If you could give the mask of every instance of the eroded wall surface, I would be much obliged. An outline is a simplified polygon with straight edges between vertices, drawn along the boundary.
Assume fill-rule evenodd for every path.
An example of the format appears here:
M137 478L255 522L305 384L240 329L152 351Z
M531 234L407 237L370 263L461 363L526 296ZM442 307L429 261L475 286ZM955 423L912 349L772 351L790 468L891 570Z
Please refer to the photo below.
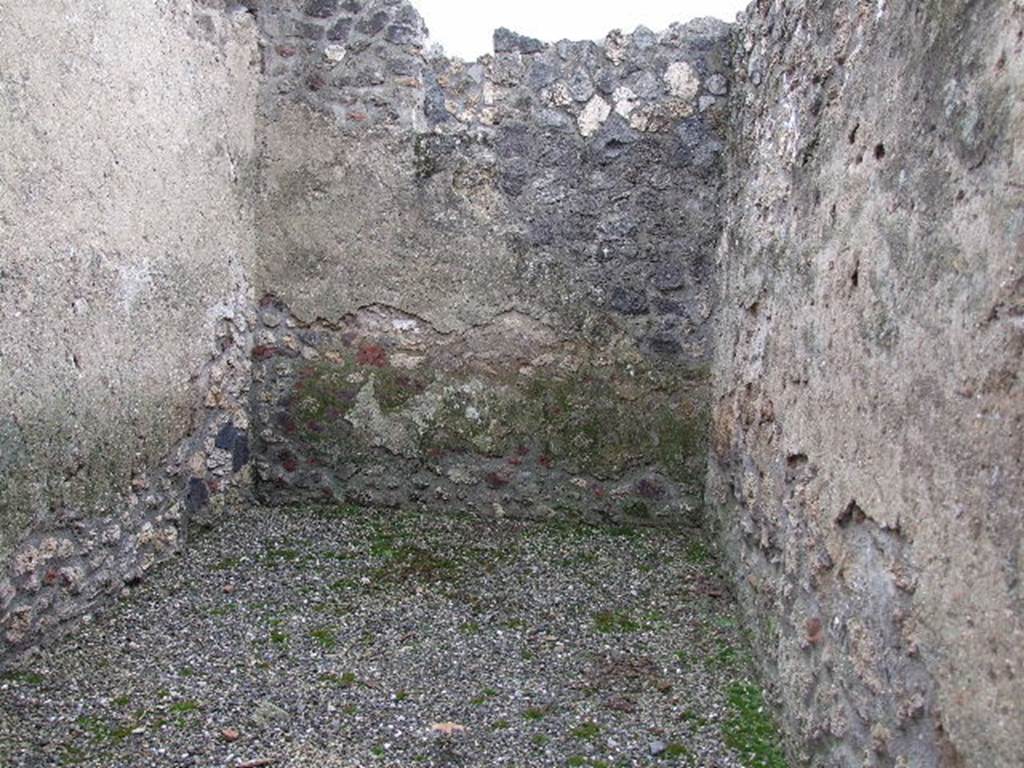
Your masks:
M253 452L261 496L268 501L324 500L620 521L697 520L710 446L707 504L714 512L766 674L780 701L796 764L943 766L1024 764L1024 600L1021 596L1024 306L1024 182L1021 171L1024 11L1019 0L756 2L738 32L708 20L589 43L545 43L499 30L494 55L466 64L425 49L423 20L397 0L0 2L0 563L0 655L63 627L181 545L187 521L214 513L225 492L245 484Z
M260 7L266 77L260 121L262 158L256 286L263 299L256 345L254 415L259 427L259 489L268 499L335 498L375 504L465 508L489 514L576 515L605 519L695 519L700 505L705 463L710 320L714 297L711 263L719 233L725 99L729 85L729 26L702 20L658 34L642 29L596 42L545 44L502 30L495 35L495 54L467 64L424 49L424 21L405 2L267 2Z
M811 765L1012 766L1024 764L1024 600L1020 580L1024 510L1024 392L1021 381L1024 322L1024 5L1001 0L906 3L829 0L821 4L758 2L742 28L727 225L719 255L722 298L718 331L709 505L718 511L729 560L756 632L767 675L779 692L798 762Z
M61 626L113 595L182 543L187 518L209 511L218 494L244 475L248 459L247 410L252 304L246 273L253 257L252 182L256 78L253 16L178 0L160 3L55 1L42 3L0 1L0 342L0 655Z

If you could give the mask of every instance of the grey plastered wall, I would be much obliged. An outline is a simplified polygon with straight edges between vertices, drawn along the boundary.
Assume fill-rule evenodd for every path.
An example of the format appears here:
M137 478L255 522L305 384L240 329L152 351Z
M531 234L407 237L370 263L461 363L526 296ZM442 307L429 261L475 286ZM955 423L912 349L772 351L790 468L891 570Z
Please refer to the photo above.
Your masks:
M255 24L252 15L185 2L140 3L121 0L28 2L0 1L0 336L0 654L63 625L129 583L182 542L187 516L207 509L213 497L244 474L250 297L246 274L254 252L251 196L257 67Z
M829 0L821 4L759 2L752 6L739 45L728 219L719 254L721 291L708 506L717 511L729 561L756 632L766 676L776 687L800 765L1015 766L1024 764L1024 598L1020 581L1024 511L1024 360L1024 6L1001 0L906 3Z
M424 48L424 23L405 2L266 2L260 9L266 79L260 119L262 158L255 285L264 299L256 347L254 414L260 426L259 488L266 499L343 498L368 504L459 505L485 514L574 515L606 519L697 519L703 485L710 325L715 290L710 265L722 221L718 204L731 46L729 25L705 19L658 34L642 29L602 41L544 43L501 30L495 36L495 53L475 62L452 61Z

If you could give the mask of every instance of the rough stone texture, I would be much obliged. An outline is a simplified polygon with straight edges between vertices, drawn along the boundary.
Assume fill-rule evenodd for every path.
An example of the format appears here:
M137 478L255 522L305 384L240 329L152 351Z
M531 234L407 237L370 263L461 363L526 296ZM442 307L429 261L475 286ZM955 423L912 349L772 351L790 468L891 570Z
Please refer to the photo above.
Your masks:
M1020 377L1024 347L1024 178L1020 140L1024 133L1024 5L1003 0L897 3L828 1L813 4L760 2L743 24L727 227L720 250L721 284L709 505L719 511L722 533L748 614L756 622L767 678L776 682L799 765L1016 766L1024 764L1024 604L1020 583L1024 487L1024 394Z
M729 88L729 26L704 19L660 33L611 34L602 44L563 41L552 46L499 29L493 55L467 64L424 50L424 24L405 3L371 2L336 5L329 14L294 1L260 8L266 76L260 122L262 165L255 286L267 299L256 348L255 418L260 432L260 492L272 500L342 494L366 504L444 506L455 500L480 512L662 519L696 513L702 492L710 325L714 287L709 266L719 234L725 100L710 93Z
M640 522L694 518L710 443L707 496L790 735L794 763L818 766L1024 765L1024 601L1021 597L1024 305L1024 183L1019 136L1024 135L1024 5L1019 1L758 0L737 30L710 20L586 42L546 43L499 29L493 55L465 64L426 48L423 19L401 0L221 0L20 4L0 2L0 365L0 653L24 648L116 593L182 542L187 520L210 516L229 489L244 485L253 454L261 493L272 501L345 499L382 506ZM251 58L262 52L260 97Z
M0 3L0 223L0 563L0 655L68 622L132 581L182 542L186 518L207 510L246 462L251 299L246 274L253 250L251 191L255 101L255 26L249 13L193 8L191 2L138 3L109 0L85 4L68 2Z

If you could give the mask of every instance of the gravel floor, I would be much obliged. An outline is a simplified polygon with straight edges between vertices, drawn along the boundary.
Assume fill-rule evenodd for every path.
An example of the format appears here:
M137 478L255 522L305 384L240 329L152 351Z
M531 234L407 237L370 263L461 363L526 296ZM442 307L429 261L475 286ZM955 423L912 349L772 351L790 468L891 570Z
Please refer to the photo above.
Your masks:
M177 766L672 766L782 766L756 687L746 682L750 668L734 609L699 538L684 532L632 531L342 509L326 512L250 508L212 532L194 536L187 553L161 567L110 612L0 679L0 765Z

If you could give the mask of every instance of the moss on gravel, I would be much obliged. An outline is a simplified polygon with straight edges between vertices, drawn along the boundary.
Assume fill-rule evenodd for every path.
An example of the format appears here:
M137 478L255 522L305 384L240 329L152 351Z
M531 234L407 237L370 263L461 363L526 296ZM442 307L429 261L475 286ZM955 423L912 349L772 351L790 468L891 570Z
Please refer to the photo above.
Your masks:
M748 682L735 682L728 687L727 696L730 713L723 726L724 742L737 752L746 768L788 768L777 729L768 711L760 687Z
M748 690L728 687L750 675L743 635L727 597L709 599L693 588L715 578L713 561L692 562L687 537L640 529L625 537L597 528L339 508L333 511L242 510L192 545L186 555L163 566L99 626L83 626L73 642L59 643L32 663L45 677L16 676L0 683L0 745L51 756L56 762L103 766L141 763L162 765L160 755L190 753L201 765L228 764L228 752L258 745L294 765L324 765L324 754L369 763L386 729L402 729L402 739L390 739L384 760L406 765L422 754L426 765L440 765L428 724L448 720L466 725L475 741L464 765L493 765L499 756L516 758L518 764L565 765L576 756L587 766L647 764L651 729L664 731L664 742L691 750L663 758L669 764L754 760L747 768L780 768ZM291 714L287 731L317 736L288 741L276 727L254 732L250 714L267 697ZM702 713L681 719L671 701L702 701ZM235 748L215 735L229 725L243 733ZM678 584L678 596L666 602L656 587ZM0 764L28 765L0 749ZM726 728L709 713L730 712ZM142 702L153 702L135 715L129 712Z

